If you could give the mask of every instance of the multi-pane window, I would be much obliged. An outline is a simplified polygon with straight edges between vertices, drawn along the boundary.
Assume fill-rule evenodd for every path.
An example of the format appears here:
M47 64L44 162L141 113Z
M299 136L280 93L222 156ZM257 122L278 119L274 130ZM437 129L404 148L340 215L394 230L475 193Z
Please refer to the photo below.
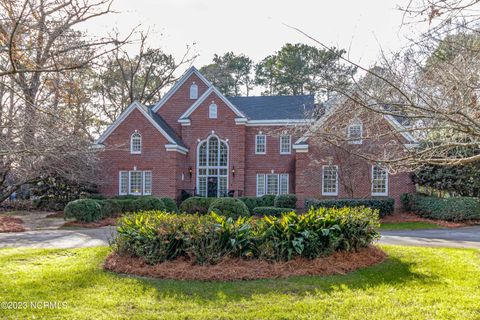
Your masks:
M217 110L218 108L216 104L215 103L211 103L213 104L210 104L209 109L209 118L212 119L216 119L217 117Z
M332 165L326 165L322 167L323 174L322 175L322 194L325 195L338 195L338 166Z
M281 194L288 194L288 187L289 175L285 173L281 174L257 174L257 196L261 196L267 194L274 194L272 195Z
M353 123L348 126L348 143L351 144L362 144L363 129L362 124L362 123L358 121Z
M389 195L388 194L388 174L387 170L379 166L373 164L372 169L372 195L377 196Z
M122 195L130 194L135 195L151 195L152 191L152 171L141 171L136 170L132 171L119 171L119 194Z
M290 154L291 152L291 136L289 135L283 135L281 136L280 137L280 154Z
M265 154L266 152L266 136L264 135L256 135L255 148L255 153L258 154Z
M225 196L228 192L228 147L226 143L220 140L215 136L210 136L206 141L200 142L197 162L198 166L197 186L198 194L205 197L212 197Z
M140 154L141 152L142 146L142 142L140 133L136 132L134 132L131 136L130 146L130 150L131 154Z
M198 87L195 83L194 81L190 87L190 99L197 99L198 97Z

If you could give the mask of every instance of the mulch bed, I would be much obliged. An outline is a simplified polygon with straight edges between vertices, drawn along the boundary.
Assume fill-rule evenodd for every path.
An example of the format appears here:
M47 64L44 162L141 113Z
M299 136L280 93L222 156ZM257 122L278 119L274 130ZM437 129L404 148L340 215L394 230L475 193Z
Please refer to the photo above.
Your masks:
M226 258L214 265L196 265L191 260L181 259L165 262L154 265L147 264L142 258L123 256L113 253L109 255L104 263L104 269L118 273L167 279L186 280L226 281L237 280L248 280L270 278L283 278L292 276L345 274L356 270L374 265L384 261L388 255L377 247L371 246L355 252L337 252L327 257L311 260L300 258L285 262L269 262L262 260L248 260L236 258Z
M23 221L19 218L18 218L7 216L0 215L0 232L21 232L25 231L25 229L23 225Z
M105 218L103 219L95 222L85 223L87 222L73 221L69 221L64 224L63 227L70 227L91 228L95 228L109 226L115 226L117 218Z
M62 211L57 211L59 212L54 212L47 215L46 214L46 218L64 218L64 212Z
M381 223L388 223L411 222L424 222L436 224L444 227L453 228L463 227L480 223L479 221L458 222L454 222L441 220L435 220L423 218L411 212L402 212L400 213L395 213L391 215L386 216L381 219Z

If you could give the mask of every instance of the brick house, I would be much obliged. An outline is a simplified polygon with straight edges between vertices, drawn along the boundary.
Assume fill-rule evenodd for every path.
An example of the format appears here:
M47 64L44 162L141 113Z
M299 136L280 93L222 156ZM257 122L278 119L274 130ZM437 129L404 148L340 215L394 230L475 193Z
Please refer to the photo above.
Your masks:
M209 197L228 196L260 196L266 194L295 193L299 199L298 206L301 207L305 198L394 197L398 206L400 193L415 190L408 173L390 174L381 168L365 161L342 163L345 157L334 153L331 147L316 144L310 145L308 136L297 136L290 128L314 122L304 116L315 108L313 96L226 97L220 92L193 66L178 81L157 104L148 107L134 101L100 137L96 143L102 146L100 156L101 192L108 196L132 194L163 196L178 198L184 193L195 194ZM368 123L356 118L346 129L354 139L352 143L361 148L368 145L362 141L363 130L369 130ZM401 126L394 118L382 117L379 121L387 128ZM412 138L404 134L397 139L399 145L413 143ZM348 117L349 103L342 103L338 108ZM316 124L328 125L328 118L325 114Z

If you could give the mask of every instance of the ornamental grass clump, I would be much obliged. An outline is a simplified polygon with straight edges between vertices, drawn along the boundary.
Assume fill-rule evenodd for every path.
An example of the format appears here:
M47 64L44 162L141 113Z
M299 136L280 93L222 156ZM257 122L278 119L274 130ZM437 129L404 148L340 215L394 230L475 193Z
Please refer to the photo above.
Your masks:
M119 220L117 235L111 244L117 254L141 257L148 263L152 264L180 258L190 259L198 264L214 264L226 257L275 261L285 261L300 257L311 259L328 255L335 251L351 251L370 245L378 236L378 213L368 208L323 208L300 215L293 212L285 213L279 217L269 216L258 219L247 217L234 218L217 215L214 211L210 215L188 214L170 214L163 211L152 211L127 215Z

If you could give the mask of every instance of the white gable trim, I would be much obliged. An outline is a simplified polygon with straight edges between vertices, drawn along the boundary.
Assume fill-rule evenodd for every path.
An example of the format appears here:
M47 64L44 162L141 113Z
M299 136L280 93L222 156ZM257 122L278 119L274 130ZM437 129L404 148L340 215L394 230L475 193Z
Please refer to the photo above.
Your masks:
M193 74L197 75L207 86L207 87L211 87L212 85L196 68L192 66L185 72L175 84L160 100L152 109L152 111L157 112L169 99L186 81L189 77Z
M136 109L140 111L149 122L167 139L168 143L166 146L176 146L178 147L176 151L180 151L181 150L187 152L188 149L178 146L173 138L151 118L140 103L135 101L119 116L121 117L117 118L98 139L94 144L98 145L102 144L111 133L125 120L132 111Z
M181 122L188 118L193 112L195 110L201 105L212 92L216 94L237 116L242 118L246 118L244 114L239 111L218 89L213 86L212 86L183 114L180 117L178 121Z
M413 135L409 132L408 132L406 128L401 124L391 115L384 115L384 117L394 129L395 129L409 142L406 144L417 144L418 142Z

